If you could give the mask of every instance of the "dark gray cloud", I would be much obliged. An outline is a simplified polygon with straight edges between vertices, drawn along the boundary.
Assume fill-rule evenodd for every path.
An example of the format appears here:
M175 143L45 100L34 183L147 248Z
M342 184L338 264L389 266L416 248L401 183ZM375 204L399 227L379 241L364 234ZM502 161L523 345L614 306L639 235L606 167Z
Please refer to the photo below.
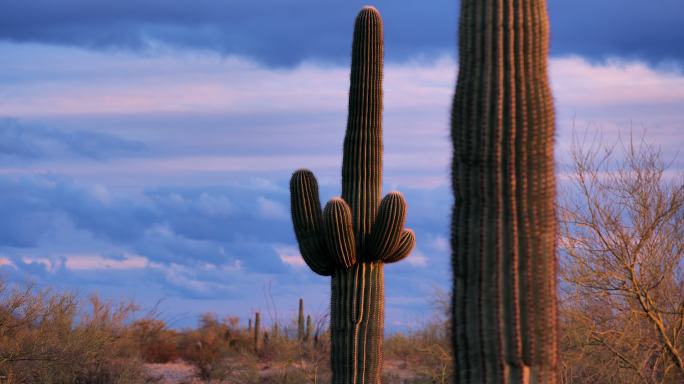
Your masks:
M144 144L140 142L124 139L110 134L80 130L67 131L54 129L35 124L30 124L11 118L0 118L0 162L9 162L24 161L34 159L48 159L60 157L85 157L98 160L103 160L125 154L139 152L145 148Z
M365 1L336 2L307 0L292 2L279 0L255 1L231 1L203 0L192 2L154 0L142 2L127 0L115 1L68 0L64 1L37 0L6 2L0 15L0 39L21 42L35 42L105 49L122 49L145 50L159 43L216 51L221 53L246 55L269 65L288 66L309 58L340 63L347 63L353 19ZM684 14L680 0L661 0L656 3L633 0L573 1L549 1L549 10L552 21L552 52L556 54L577 54L599 59L611 55L640 58L653 62L668 60L684 61L684 49L680 43L684 37ZM420 55L450 54L455 51L458 2L454 0L434 0L428 3L383 0L375 2L385 21L387 55L390 60L402 60Z

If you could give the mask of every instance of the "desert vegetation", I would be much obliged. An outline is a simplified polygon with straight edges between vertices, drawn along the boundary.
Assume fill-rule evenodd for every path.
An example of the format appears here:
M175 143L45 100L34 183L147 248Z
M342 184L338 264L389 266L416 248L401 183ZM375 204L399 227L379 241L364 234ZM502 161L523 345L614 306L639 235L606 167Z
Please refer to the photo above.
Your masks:
M680 383L684 381L684 183L681 171L668 170L668 164L658 149L644 138L630 137L614 145L575 145L572 152L568 183L561 196L561 229L559 237L561 248L561 325L563 329L563 374L565 382L622 383Z
M452 216L453 293L435 293L432 318L407 330L384 333L384 264L400 261L409 255L416 241L413 231L404 228L407 206L400 192L392 192L382 199L382 74L384 50L380 15L375 8L365 6L357 18L353 43L348 119L342 170L342 195L321 208L317 182L310 170L295 171L290 182L293 225L303 259L313 272L331 278L331 303L326 314L306 313L304 300L292 304L292 318L285 320L265 318L261 312L246 314L201 314L195 328L172 328L154 312L144 312L132 302L112 302L31 285L0 284L0 384L249 383L521 383L671 384L684 382L684 182L679 171L670 172L657 147L631 137L615 146L573 146L570 168L561 170L561 199L557 200L553 142L555 133L553 102L547 76L548 24L545 0L525 2L499 2L497 6L479 8L477 1L461 1L460 70L452 114L454 210Z
M132 383L169 383L329 383L331 379L330 355L330 336L326 315L315 318L305 314L302 301L298 315L287 322L274 322L267 327L231 316L220 319L215 314L205 313L199 318L197 327L190 329L172 329L163 321L148 313L142 314L136 305L129 303L104 302L95 296L83 301L73 294L38 289L32 286L9 288L3 285L0 290L0 384L59 383L97 384ZM384 377L386 382L425 383L433 382L446 383L450 376L451 359L445 329L445 316L436 314L433 320L409 332L392 334L386 339L385 353L389 367Z

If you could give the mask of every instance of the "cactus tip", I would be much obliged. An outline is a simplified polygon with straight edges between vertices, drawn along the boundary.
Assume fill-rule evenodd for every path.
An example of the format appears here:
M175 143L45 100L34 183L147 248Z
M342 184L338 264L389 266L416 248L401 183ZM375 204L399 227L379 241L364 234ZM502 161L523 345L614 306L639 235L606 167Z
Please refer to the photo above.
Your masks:
M301 169L297 169L294 173L293 171L293 176L298 175L305 175L312 174L312 173L309 169L303 168L299 168Z
M381 18L380 14L378 10L375 6L369 5L365 5L359 13L359 16L366 14L366 15L371 14L374 18L379 19Z

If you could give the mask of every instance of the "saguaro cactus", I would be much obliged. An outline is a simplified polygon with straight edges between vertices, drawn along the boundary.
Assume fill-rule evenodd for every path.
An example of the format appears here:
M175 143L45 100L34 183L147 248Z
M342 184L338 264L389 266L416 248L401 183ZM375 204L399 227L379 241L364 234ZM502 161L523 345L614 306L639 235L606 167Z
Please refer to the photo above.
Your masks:
M547 65L549 26L545 0L461 0L459 35L459 72L452 112L452 136L454 153L452 171L455 202L452 220L452 254L454 278L453 328L457 383L556 383L557 377L556 245L555 186L553 157L554 117L553 101L548 82Z
M307 315L306 320L306 328L304 336L303 341L307 342L311 340L313 329L312 319L310 315Z
M380 383L384 326L384 285L383 264L399 261L409 254L415 243L413 231L403 229L407 205L399 192L389 193L381 202L382 154L382 107L383 29L381 17L374 7L364 7L356 18L352 50L348 119L343 151L342 180L342 197L332 199L321 212L316 179L309 170L299 170L293 174L290 185L293 223L302 256L312 270L321 275L331 275L331 326L333 383Z
M260 350L261 346L261 339L260 318L260 313L256 311L255 315L254 326L254 348L257 353Z
M301 297L299 300L298 321L298 340L302 341L304 339L305 331L305 327L304 320L305 322L304 313L304 305L303 300Z

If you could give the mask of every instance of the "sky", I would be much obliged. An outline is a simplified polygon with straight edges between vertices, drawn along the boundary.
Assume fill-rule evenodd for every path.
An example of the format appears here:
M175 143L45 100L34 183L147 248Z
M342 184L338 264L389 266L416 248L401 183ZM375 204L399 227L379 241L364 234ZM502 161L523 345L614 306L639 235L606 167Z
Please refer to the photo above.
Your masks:
M308 313L322 317L328 307L330 281L309 271L299 254L290 220L288 182L292 171L306 166L317 174L323 202L340 194L340 168L346 115L351 39L354 17L365 3L356 1L183 1L4 0L0 24L0 279L72 291L84 296L94 292L110 300L133 299L144 308L154 308L174 327L194 326L201 312L240 316L244 323L253 311L261 311L267 321L291 321L302 296ZM385 267L387 329L402 330L417 326L431 317L437 292L450 290L449 214L451 210L449 112L457 71L456 31L459 2L436 0L427 3L390 0L374 2L385 22L384 192L403 191L409 206L407 226L417 231L417 247L408 259ZM645 132L647 139L662 148L666 158L675 158L684 142L684 6L680 0L649 2L633 0L551 1L551 79L557 115L556 154L559 174L565 171L573 131L611 143L624 134Z

